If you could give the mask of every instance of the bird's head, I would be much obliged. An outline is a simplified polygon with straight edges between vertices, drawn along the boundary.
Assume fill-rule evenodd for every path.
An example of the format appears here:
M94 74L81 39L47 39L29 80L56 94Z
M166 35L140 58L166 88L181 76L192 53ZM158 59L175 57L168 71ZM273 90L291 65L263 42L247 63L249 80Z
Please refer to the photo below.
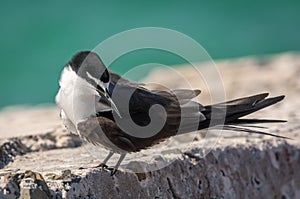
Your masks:
M80 77L87 81L89 83L96 88L100 86L100 87L104 89L105 85L109 84L110 77L107 69L100 58L96 53L89 51L83 51L74 55L72 59L70 60L68 64L73 71Z
M69 88L70 86L70 81L74 88L71 90L74 90L82 96L87 95L95 95L100 97L101 101L105 103L109 106L120 115L115 104L110 97L112 93L109 93L110 75L108 70L100 58L95 52L87 51L81 51L73 56L71 60L67 64L61 78L60 83L61 87L65 86Z

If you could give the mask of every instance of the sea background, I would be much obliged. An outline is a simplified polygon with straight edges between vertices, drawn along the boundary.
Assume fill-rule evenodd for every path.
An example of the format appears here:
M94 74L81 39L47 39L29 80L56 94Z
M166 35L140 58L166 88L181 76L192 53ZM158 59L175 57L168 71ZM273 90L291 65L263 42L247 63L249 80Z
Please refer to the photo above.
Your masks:
M290 51L300 51L300 0L294 0L286 1L272 0L261 1L257 0L247 1L181 1L177 0L153 1L98 1L94 0L86 1L71 0L57 1L33 1L1 1L0 10L0 22L1 26L0 35L0 108L7 106L19 104L29 104L54 103L54 97L58 89L58 80L64 64L78 51L93 49L101 42L113 35L129 29L144 27L160 27L172 29L186 34L200 43L214 60L253 55L258 56L265 56ZM185 64L185 60L173 55L153 50L145 50L131 53L121 57L110 66L113 71L122 74L137 65L152 62L170 65ZM140 79L147 74L140 74Z

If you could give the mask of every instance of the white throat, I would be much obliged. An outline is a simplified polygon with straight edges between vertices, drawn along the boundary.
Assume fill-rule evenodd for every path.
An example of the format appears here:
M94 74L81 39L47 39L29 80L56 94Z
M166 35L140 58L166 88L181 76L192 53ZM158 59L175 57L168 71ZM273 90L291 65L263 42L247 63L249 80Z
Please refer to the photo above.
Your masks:
M60 88L56 96L56 102L58 106L62 109L64 113L75 126L81 121L87 118L96 114L96 105L100 98L97 92L91 84L90 84L84 79L79 76L72 70L70 66L66 66L63 71L59 82Z

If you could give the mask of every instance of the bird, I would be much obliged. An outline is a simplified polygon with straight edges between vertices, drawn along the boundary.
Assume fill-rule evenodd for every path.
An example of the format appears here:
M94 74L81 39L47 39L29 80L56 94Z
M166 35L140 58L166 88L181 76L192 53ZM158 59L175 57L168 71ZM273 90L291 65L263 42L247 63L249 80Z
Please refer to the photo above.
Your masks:
M285 120L263 119L246 119L242 117L277 103L283 100L285 96L268 97L269 93L262 93L250 96L210 105L203 105L193 99L199 95L201 91L197 89L165 89L163 90L147 88L146 84L130 81L111 71L106 67L97 53L92 51L80 51L74 55L68 63L63 68L59 82L60 87L55 99L57 104L60 109L60 116L65 127L71 132L76 133L83 139L97 146L102 146L110 152L98 167L105 169L110 168L112 176L116 173L120 165L127 153L133 153L148 149L157 144L171 137L196 131L209 128L211 126L225 130L242 131L250 133L256 133L286 139L290 139L282 136L252 129L248 127L254 124L270 123L277 122L286 122ZM120 155L119 159L114 167L108 167L106 162L116 153Z

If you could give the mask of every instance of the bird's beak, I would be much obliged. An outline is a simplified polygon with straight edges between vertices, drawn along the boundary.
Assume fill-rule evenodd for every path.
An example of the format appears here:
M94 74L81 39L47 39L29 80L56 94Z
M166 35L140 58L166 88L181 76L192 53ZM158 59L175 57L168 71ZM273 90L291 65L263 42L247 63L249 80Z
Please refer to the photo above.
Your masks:
M122 118L120 113L116 105L111 98L109 93L108 93L106 88L103 83L99 80L95 78L91 75L89 74L91 73L87 72L87 76L94 81L97 85L101 87L101 90L97 90L97 91L102 99L111 106L112 110L116 112L119 117Z
M113 110L114 111L115 111L120 118L122 118L120 113L118 109L117 108L117 107L111 98L108 98L109 101L111 105L111 107Z
M102 100L104 100L111 108L114 112L116 112L119 117L122 118L120 113L116 105L107 92L103 89L103 91L101 90L97 90L97 91L99 94Z

